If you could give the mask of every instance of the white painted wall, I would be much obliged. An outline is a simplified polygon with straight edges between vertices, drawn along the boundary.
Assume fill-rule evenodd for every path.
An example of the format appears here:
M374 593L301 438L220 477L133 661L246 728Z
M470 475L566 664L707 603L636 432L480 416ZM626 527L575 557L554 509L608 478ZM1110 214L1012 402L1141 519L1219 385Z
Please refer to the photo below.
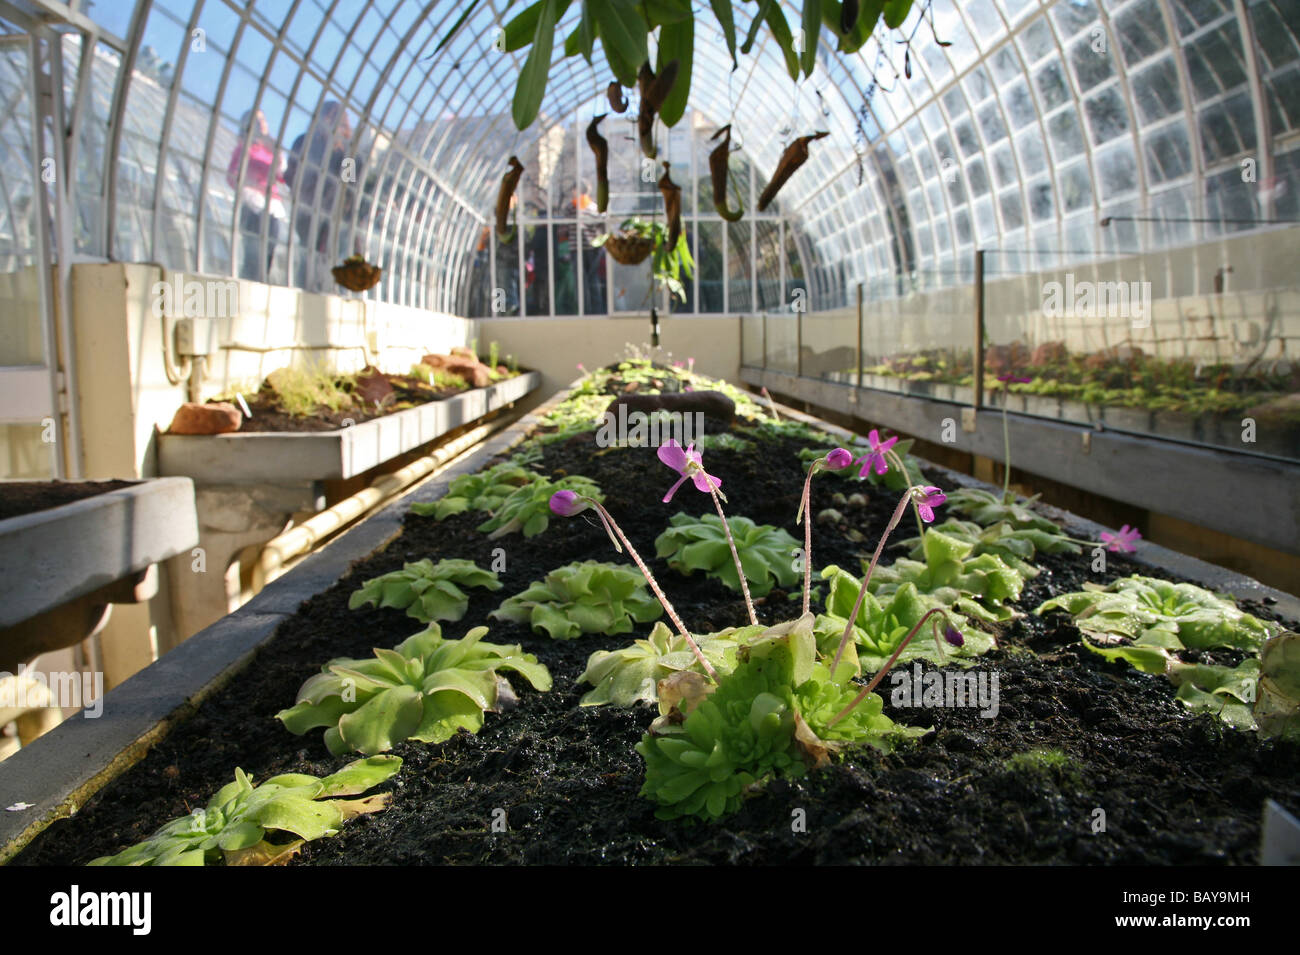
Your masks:
M172 341L175 319L153 314L159 283L213 283L223 291L229 281L235 284L234 300L213 298L222 314L203 316L199 322L212 346L199 396L203 400L239 384L258 382L273 370L293 364L325 363L339 371L356 371L369 362L388 372L406 372L425 353L468 343L471 321L408 307L236 280L170 273L148 264L79 264L72 268L72 302L80 440L87 479L156 477L156 430L165 430L188 395L185 380L173 384L166 374L163 341ZM107 685L116 685L156 658L158 646L174 644L166 565L161 565L159 594L145 605L116 605L101 637Z

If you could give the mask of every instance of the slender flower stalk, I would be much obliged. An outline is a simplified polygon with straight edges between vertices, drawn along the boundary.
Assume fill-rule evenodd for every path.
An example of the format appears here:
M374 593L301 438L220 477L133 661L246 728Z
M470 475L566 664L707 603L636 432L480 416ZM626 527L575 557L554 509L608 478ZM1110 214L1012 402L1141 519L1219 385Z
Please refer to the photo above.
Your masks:
M845 648L850 638L853 626L866 595L868 583L889 536L899 523L906 508L912 497L913 488L909 487L904 493L891 517L890 521L880 539L862 580L858 596L850 613L831 668L832 673L837 671Z
M845 717L874 690L888 673L910 641L928 620L935 615L943 615L946 626L943 633L943 639L953 646L961 646L964 642L960 632L947 617L945 608L937 607L929 610L921 617L904 638L884 666L850 704L826 724L831 727ZM932 625L935 641L942 661L943 648L938 629L938 621ZM839 662L837 657L831 673L836 671Z
M776 409L776 405L770 394L764 385L761 390L763 395L767 398L773 417L777 423L780 423L781 419Z
M758 624L742 563L739 557L733 536L722 508L722 501L726 499L720 492L721 480L705 471L701 453L694 451L693 443L683 450L676 440L670 440L659 448L658 456L661 461L678 472L680 477L663 498L664 503L669 502L679 487L689 479L693 482L697 489L712 496L719 517L736 567L741 588L751 623Z
M617 550L621 552L625 547L670 618L710 678L716 683L718 679L717 674L682 621L650 570L613 518L600 503L590 498L565 489L553 495L550 502L551 510L558 515L568 517L573 516L590 506L595 509Z
M868 584L889 536L898 525L909 502L914 502L920 518L927 522L934 521L933 507L942 504L946 498L936 486L922 487L909 486L900 500L877 546L861 582L858 596L850 613L831 668L832 674L836 671L851 635L854 624L868 590Z
M1002 426L1004 442L1004 466L1003 503L1007 503L1010 495L1009 485L1011 469L1011 462L1007 410L1010 383L1029 383L1033 379L1026 377L1020 377L1012 374L998 376L998 381L1003 382L1002 419Z
M710 492L723 527L737 571L742 592L751 624L757 625L758 623L748 586L744 569L742 564L728 523L722 508L720 496L716 488L711 488Z
M836 448L821 458L815 460L809 467L795 523L803 523L805 528L804 567L804 584L802 614L809 614L811 583L811 506L810 493L812 477L819 469L840 470L854 463L851 452L842 448Z

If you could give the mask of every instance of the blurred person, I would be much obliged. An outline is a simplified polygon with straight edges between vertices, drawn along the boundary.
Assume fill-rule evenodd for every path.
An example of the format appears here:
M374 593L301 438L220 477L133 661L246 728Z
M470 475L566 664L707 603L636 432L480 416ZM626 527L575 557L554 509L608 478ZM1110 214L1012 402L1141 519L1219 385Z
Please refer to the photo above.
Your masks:
M347 114L338 101L326 101L322 106L308 143L308 133L301 134L291 146L285 177L294 192L295 229L303 251L299 286L319 292L328 288L325 278L330 264L330 223L343 175L348 146L353 133ZM347 217L350 211L350 195L346 194L342 216ZM317 222L315 235L311 235L314 210ZM359 176L360 170L354 166L352 174Z
M239 186L240 167L244 165L244 178L239 197L242 258L240 277L255 280L269 279L281 224L288 221L280 186L285 180L286 161L269 136L267 119L260 109L244 113L240 121L240 140L232 154L227 172L227 181L233 190ZM261 269L259 252L263 222L266 222L267 250L264 275Z

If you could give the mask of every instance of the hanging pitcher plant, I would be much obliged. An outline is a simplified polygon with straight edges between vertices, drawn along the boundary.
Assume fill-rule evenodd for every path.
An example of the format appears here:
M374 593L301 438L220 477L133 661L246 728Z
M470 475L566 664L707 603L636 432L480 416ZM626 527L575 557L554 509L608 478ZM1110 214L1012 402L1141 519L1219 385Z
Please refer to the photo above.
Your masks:
M695 18L689 0L535 0L506 21L497 45L503 53L529 49L519 76L512 104L512 116L517 128L523 130L536 121L546 89L555 51L557 30L564 20L563 57L581 56L592 65L598 43L620 87L639 87L638 74L649 61L649 36L657 30L657 54L652 75L663 76L674 61L676 75L654 110L669 128L680 120L689 101L695 42ZM823 40L838 53L853 53L862 48L881 21L890 29L899 28L912 8L913 0L890 0L865 4L852 0L803 0L800 20L792 27L779 0L708 0L711 11L735 70L739 55L750 55L764 26L777 45L792 80L812 75ZM466 24L483 0L472 0L440 43L435 54ZM620 92L612 88L607 93L615 113L627 108ZM518 6L516 0L503 0L502 9L508 13ZM795 28L810 41L796 44Z

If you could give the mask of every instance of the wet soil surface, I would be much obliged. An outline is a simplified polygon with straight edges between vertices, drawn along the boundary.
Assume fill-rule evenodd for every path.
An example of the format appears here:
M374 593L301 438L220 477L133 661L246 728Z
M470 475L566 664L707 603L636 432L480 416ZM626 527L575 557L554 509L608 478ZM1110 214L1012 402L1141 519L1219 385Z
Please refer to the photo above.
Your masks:
M403 742L393 751L405 760L388 811L350 821L339 836L308 844L293 864L778 863L1253 864L1257 856L1264 799L1300 812L1300 746L1259 740L1183 708L1168 681L1104 660L1080 646L1078 631L1060 614L1021 617L999 630L999 646L977 665L999 677L1000 709L991 719L970 708L905 709L884 703L894 720L936 730L887 757L867 748L797 782L774 782L736 813L715 824L659 821L640 792L644 764L633 748L655 714L652 709L579 708L576 681L592 651L627 645L628 636L552 641L517 625L484 619L500 601L561 564L582 559L621 560L590 514L553 522L544 535L490 541L474 530L482 515L458 515L441 522L408 514L403 535L353 568L352 575L305 603L246 671L70 819L55 823L18 857L17 864L72 864L119 851L205 801L241 767L259 780L283 772L331 773L348 760L330 757L318 732L295 738L272 717L293 702L298 686L332 656L365 656L373 646L391 646L422 627L397 610L347 610L348 595L364 580L424 557L465 557L490 566L495 547L505 547L504 591L475 591L465 620L443 627L450 637L487 622L493 643L520 643L551 669L555 689L541 694L515 679L521 705L505 714L491 714L477 737L464 733L439 746ZM710 499L685 486L668 506L659 501L675 476L647 449L597 450L590 435L547 448L540 466L545 473L582 473L599 481L611 510L651 566L690 628L707 632L744 622L743 601L718 583L673 572L653 556L653 541L674 511L710 512ZM798 441L784 440L750 452L706 451L707 470L721 478L731 511L803 536L793 519L802 483ZM814 482L814 512L830 506L835 491L865 490L870 502L845 514L869 541L859 545L824 529L814 539L815 565L856 566L888 522L895 496L830 474ZM1044 572L1028 584L1017 606L1026 611L1053 595L1142 570L1114 554L1104 575L1092 575L1086 554L1038 558ZM1010 771L1005 760L1035 748L1064 751L1066 768ZM797 604L775 589L758 609L763 623L792 617ZM1245 605L1253 613L1276 620L1268 606ZM710 419L706 434L726 427Z
M80 500L134 485L138 481L110 480L109 481L79 482L50 481L44 482L0 482L0 520L50 509Z

